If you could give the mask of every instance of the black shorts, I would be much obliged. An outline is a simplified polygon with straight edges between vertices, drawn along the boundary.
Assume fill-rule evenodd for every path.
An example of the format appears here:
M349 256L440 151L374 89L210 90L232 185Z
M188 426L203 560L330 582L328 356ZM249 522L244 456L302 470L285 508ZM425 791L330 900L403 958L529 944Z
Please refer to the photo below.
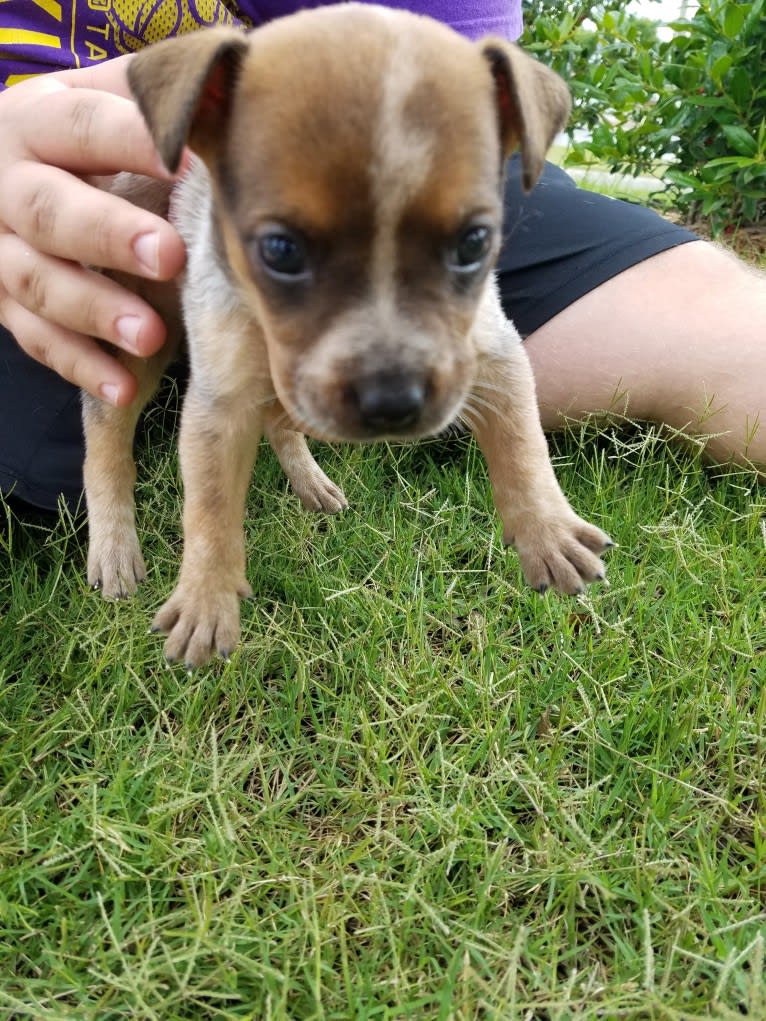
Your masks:
M506 192L504 246L497 267L504 307L524 338L580 297L631 266L666 249L695 239L695 235L666 221L653 212L637 204L615 200L578 188L567 174L550 164L530 196L522 195L518 159L510 160ZM55 509L61 496L73 509L81 503L83 444L78 390L26 356L8 333L0 326L0 490L18 500L46 510Z

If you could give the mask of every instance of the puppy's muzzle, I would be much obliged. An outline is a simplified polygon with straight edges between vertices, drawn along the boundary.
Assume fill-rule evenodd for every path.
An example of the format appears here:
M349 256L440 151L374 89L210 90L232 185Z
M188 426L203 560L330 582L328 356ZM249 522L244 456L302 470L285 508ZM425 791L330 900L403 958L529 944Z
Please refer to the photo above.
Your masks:
M363 429L373 434L392 434L405 433L417 428L427 402L431 386L426 377L395 371L374 373L356 380L348 386L345 395L351 410Z

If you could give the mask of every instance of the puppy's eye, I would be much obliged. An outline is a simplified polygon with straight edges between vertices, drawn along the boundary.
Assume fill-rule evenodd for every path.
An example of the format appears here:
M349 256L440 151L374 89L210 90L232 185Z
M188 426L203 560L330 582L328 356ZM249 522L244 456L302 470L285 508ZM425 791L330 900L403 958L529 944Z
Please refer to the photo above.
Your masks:
M306 277L309 269L308 259L304 244L299 238L292 234L284 231L266 233L259 237L257 244L257 249L262 263L267 272L276 277L294 279Z
M491 250L493 237L491 227L479 224L468 227L458 237L448 253L448 266L454 271L466 274L478 271Z

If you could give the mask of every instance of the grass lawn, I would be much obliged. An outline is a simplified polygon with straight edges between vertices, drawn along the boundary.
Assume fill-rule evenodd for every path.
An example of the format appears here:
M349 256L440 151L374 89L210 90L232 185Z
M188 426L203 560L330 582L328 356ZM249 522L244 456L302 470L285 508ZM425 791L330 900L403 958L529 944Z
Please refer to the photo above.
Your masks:
M153 421L140 456L139 514L150 576L136 600L110 606L86 589L83 534L65 515L50 531L9 518L0 549L0 1017L11 1019L254 1019L621 1019L766 1018L763 939L766 932L766 571L766 493L748 472L719 474L651 430L589 428L551 441L559 476L574 505L620 543L608 557L611 583L578 600L525 590L513 552L503 552L482 458L467 438L411 447L317 448L322 465L345 490L353 508L333 519L302 511L266 447L256 469L247 528L253 599L243 607L243 644L231 659L191 675L163 664L160 638L147 634L151 613L171 588L181 543L174 443Z

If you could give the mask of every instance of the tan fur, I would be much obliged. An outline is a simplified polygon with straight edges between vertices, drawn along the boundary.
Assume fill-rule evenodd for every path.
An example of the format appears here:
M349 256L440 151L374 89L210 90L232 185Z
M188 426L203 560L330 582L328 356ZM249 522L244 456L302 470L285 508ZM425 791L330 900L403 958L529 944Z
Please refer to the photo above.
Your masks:
M167 633L166 654L194 666L233 648L239 636L239 599L248 594L243 527L246 493L261 436L266 434L304 505L333 513L347 505L343 495L314 462L302 433L325 439L413 438L435 433L457 417L470 426L486 456L506 542L515 544L529 584L573 592L604 573L599 555L609 540L573 513L555 479L539 422L531 373L517 333L502 313L490 271L501 235L501 168L509 150L521 143L526 184L530 187L542 167L545 150L569 110L561 80L512 45L495 40L474 46L437 23L404 12L351 4L283 18L249 35L222 28L155 46L134 58L130 81L163 158L174 167L187 140L200 157L171 197L170 215L188 245L187 265L180 291L190 357L190 382L184 404L179 444L184 487L184 554L177 588L155 618L155 628ZM140 365L125 357L142 375L140 401L122 413L85 400L86 484L90 522L89 580L112 598L132 591L145 573L134 525L131 442L139 405L149 397L164 367L162 358ZM309 268L297 283L268 271L259 252L263 235L286 232L302 240ZM468 230L478 225L491 231L491 247L469 273L455 270L455 251ZM155 202L150 188L138 185L137 202ZM155 296L164 310L167 292Z

